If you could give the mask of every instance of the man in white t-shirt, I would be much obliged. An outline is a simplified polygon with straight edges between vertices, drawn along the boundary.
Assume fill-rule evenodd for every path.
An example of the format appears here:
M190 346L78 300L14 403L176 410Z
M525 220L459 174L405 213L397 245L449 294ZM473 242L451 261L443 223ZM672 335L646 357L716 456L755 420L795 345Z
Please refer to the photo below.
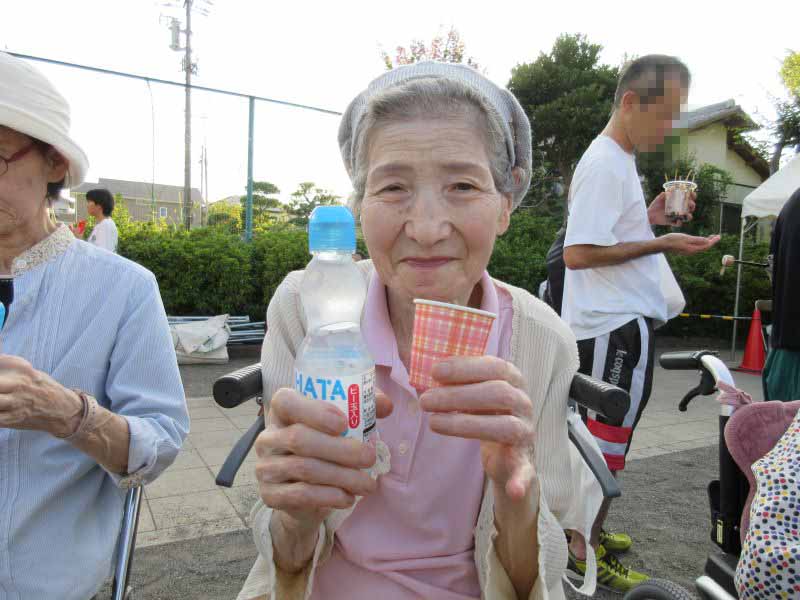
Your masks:
M702 237L671 233L655 238L651 226L667 224L663 192L647 207L633 152L653 150L665 140L687 99L690 77L687 67L675 57L651 55L634 60L621 74L614 100L614 111L605 129L590 145L576 167L568 195L569 209L563 256L566 268L561 317L570 325L578 341L581 371L627 390L631 397L631 406L623 421L612 422L592 412L584 415L588 427L598 443L612 472L623 471L632 434L650 395L653 371L653 330L683 310L683 297L663 254L667 252L687 255L703 251L716 244L720 236ZM607 533L602 527L611 502L607 500L598 515L591 542L597 550L599 583L622 593L648 578L631 570L620 564L614 554L626 551L633 543L628 535ZM570 571L585 574L585 541L573 533L570 544ZM694 198L689 209L694 211Z
M87 241L111 252L116 252L118 243L118 231L116 225L111 217L114 209L114 197L107 189L97 188L86 193L87 213L95 219L96 224Z

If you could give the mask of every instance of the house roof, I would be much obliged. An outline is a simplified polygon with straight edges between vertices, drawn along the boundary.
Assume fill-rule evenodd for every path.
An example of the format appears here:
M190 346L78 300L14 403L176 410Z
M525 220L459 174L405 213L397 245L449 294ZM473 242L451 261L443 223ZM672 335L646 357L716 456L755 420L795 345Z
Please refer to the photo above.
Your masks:
M163 203L180 203L183 193L183 186L177 186L153 183L100 178L97 183L85 182L71 190L78 193L85 193L94 188L106 188L113 194L118 194L127 199L151 199L154 191L156 199ZM200 202L202 198L200 191L195 188L191 188L192 202Z
M760 128L745 111L732 99L698 108L687 112L680 121L679 127L688 129L690 131L696 130L717 122L722 121L726 126L748 131Z
M218 202L225 203L234 206L238 206L241 202L241 196L233 195L211 202L214 204Z
M716 123L720 122L727 128L727 146L735 152L764 180L770 175L768 162L740 135L735 134L760 128L746 112L732 99L728 100L698 108L684 114L678 124L676 128L685 129L690 133Z

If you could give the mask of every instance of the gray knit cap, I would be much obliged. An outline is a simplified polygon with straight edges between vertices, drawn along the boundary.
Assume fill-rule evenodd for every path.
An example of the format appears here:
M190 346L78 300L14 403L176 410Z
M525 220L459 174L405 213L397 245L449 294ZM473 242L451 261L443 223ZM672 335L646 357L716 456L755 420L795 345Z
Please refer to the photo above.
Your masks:
M476 91L501 117L509 160L511 168L520 167L524 174L520 184L513 193L513 208L517 208L526 194L530 184L532 167L531 130L529 121L519 102L508 90L500 88L472 67L459 64L425 61L392 69L374 80L350 104L343 115L338 134L339 146L346 169L352 179L355 172L358 150L355 137L359 124L367 112L371 98L387 89L410 80L420 78L440 78L460 81Z

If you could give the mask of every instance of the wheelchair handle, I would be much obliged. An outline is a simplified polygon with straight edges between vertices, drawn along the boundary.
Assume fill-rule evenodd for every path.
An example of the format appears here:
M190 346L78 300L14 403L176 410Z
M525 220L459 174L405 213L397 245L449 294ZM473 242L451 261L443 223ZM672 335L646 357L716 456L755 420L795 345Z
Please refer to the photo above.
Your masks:
M572 381L569 394L571 399L584 408L595 412L612 421L621 421L627 412L630 404L630 398L627 392L609 383L579 373L574 376Z
M253 398L260 397L263 387L261 364L257 363L223 376L216 380L213 386L213 397L218 405L227 409L233 408Z
M217 476L215 481L216 485L230 488L240 467L254 444L257 437L265 428L264 418L260 415L244 435L238 441L226 459Z
M659 362L662 368L669 370L699 370L701 374L701 380L699 384L693 388L684 396L679 404L678 408L680 412L686 412L689 404L693 399L700 395L709 395L716 391L716 380L714 375L703 361L703 357L708 356L717 356L718 353L705 350L700 351L674 352L662 354L659 358Z

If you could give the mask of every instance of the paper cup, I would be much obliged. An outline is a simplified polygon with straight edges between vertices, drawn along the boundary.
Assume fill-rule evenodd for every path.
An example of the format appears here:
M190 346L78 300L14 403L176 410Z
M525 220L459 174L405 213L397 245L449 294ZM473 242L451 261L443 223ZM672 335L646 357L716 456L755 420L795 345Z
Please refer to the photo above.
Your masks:
M409 377L411 385L420 392L439 385L431 375L433 365L442 360L454 356L479 356L484 355L492 325L497 316L492 313L451 304L417 299L415 303L415 316L412 342Z
M697 185L693 181L679 180L663 183L663 187L666 193L665 210L665 215L667 219L673 222L678 223L688 220L689 208L689 194L697 189Z

